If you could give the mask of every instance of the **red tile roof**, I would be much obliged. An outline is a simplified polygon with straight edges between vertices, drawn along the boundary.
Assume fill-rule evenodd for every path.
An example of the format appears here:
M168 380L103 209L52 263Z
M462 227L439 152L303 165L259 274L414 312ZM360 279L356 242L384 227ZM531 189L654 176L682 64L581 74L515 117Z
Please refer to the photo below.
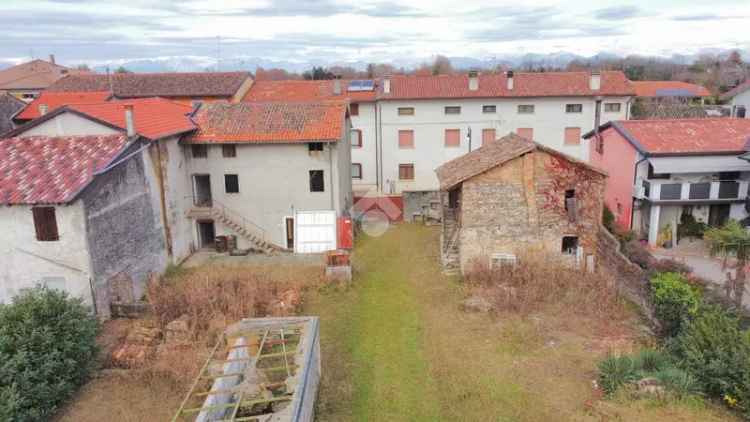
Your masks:
M348 92L349 80L341 80L341 86L342 94L334 95L334 80L283 80L281 81L256 81L241 101L248 102L267 102L282 101L286 102L295 101L310 102L324 100L348 100L352 102L373 102L376 98L376 91L364 91Z
M712 94L704 87L700 85L679 81L631 81L635 90L636 96L641 97L707 97Z
M127 138L123 135L109 135L105 136L32 137L0 139L0 204L53 204L70 202L86 186L93 180L94 173L103 169L117 157L127 144Z
M601 73L601 89L591 90L589 84L591 75L587 72L570 72L514 73L514 85L512 90L507 89L507 74L480 74L478 90L469 90L469 78L467 74L457 75L422 76L395 76L391 78L391 86L389 95L382 92L382 85L377 99L420 99L443 98L479 98L502 97L545 97L606 95L611 96L625 96L634 95L634 89L622 71L606 71Z
M750 80L748 80L743 83L737 86L731 90L725 93L720 96L721 100L725 101L729 100L735 96L740 94L750 89Z
M317 141L338 141L343 135L346 112L346 103L329 101L313 103L296 102L286 103L261 103L255 102L231 104L221 103L204 104L195 115L193 119L198 127L198 131L188 137L185 142L192 143L287 143Z
M116 73L109 76L101 74L77 75L70 75L59 80L50 86L47 90L54 91L112 91L117 98L157 97L231 97L235 95L243 84L251 75L247 72L201 72L199 73Z
M558 151L529 140L511 132L511 133L499 139L486 143L481 147L441 165L435 171L439 180L441 190L447 190L477 175L503 164L532 151L539 150L555 155L592 172L604 176L608 175L603 171Z
M43 104L47 106L49 112L66 105L103 102L109 99L111 95L108 91L74 92L55 92L43 91L40 96L27 105L20 113L15 116L14 120L30 120L41 116L39 108Z
M750 119L722 118L712 119L684 119L662 120L632 120L611 122L602 126L602 130L613 129L617 131L640 151L647 154L698 154L737 153L745 151L750 140ZM586 134L586 138L593 136L593 131Z
M145 137L154 140L177 134L191 131L196 128L188 115L192 110L191 106L174 102L161 98L146 98L144 99L136 99L87 104L74 104L67 107L67 109L79 112L124 130L126 126L125 119L125 105L129 104L133 105L133 113L136 132Z

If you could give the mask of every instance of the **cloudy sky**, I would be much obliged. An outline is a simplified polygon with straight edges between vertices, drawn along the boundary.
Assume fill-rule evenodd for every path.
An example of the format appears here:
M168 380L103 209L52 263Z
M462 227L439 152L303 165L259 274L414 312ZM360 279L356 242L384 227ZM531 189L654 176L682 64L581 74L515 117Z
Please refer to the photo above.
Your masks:
M83 62L95 64L113 60L181 56L216 56L219 36L221 57L245 56L288 61L388 61L393 58L427 58L436 54L481 58L523 53L549 53L562 51L589 56L601 52L621 54L637 53L650 55L693 54L705 49L750 48L750 0L641 0L628 2L613 0L582 1L428 0L275 0L0 0L0 61L15 61L55 53L59 61L70 65Z

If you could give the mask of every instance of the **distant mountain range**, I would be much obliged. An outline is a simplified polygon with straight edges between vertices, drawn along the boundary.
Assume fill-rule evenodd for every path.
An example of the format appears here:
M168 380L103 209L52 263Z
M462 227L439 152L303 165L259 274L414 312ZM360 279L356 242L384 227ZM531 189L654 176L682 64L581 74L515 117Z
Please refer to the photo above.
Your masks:
M504 54L489 58L449 57L454 68L462 69L475 68L491 68L501 65L513 68L519 68L528 66L541 67L563 68L576 59L592 63L621 58L621 56L609 53L601 53L588 57L566 52L556 52L547 54L528 53L524 54ZM173 56L150 58L113 60L87 63L95 72L106 72L107 68L113 71L121 66L132 72L181 72L217 70L216 57L202 56ZM279 61L250 56L242 57L221 58L218 69L222 71L233 71L240 70L255 71L259 66L265 69L280 68L292 72L300 73L310 69L314 66L346 66L361 70L365 70L369 62L363 61L343 61L335 62L313 61ZM412 69L431 59L398 59L387 63L399 68ZM669 57L659 57L680 64L690 64L700 55L680 55L676 54ZM719 55L728 54L729 50L713 50L704 52ZM0 59L0 69L14 64ZM750 50L741 52L745 60L750 60Z

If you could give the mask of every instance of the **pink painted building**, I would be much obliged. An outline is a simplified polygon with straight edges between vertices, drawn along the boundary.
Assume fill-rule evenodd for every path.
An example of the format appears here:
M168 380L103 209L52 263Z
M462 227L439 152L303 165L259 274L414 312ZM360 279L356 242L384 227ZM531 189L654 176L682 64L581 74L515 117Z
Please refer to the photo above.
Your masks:
M710 225L720 225L729 219L743 220L748 218L748 184L750 180L750 163L744 158L750 141L750 119L717 118L711 119L636 120L609 122L583 136L589 141L589 155L591 164L607 171L609 178L605 192L605 203L614 214L618 225L625 229L631 229L648 240L652 246L660 246L663 238L678 239L677 230L685 214Z

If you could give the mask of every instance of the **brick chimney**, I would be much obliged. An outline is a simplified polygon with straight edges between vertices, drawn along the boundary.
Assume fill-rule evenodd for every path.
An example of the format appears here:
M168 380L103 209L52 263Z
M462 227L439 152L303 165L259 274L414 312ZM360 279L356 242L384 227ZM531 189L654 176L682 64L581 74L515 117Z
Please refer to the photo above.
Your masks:
M472 91L475 91L479 89L479 72L476 70L470 70L468 73L468 89Z
M39 104L38 108L40 116L43 116L47 114L48 110L48 105L46 104Z
M510 70L506 72L507 82L507 89L510 91L514 89L514 72L511 70Z
M124 104L125 113L125 117L126 133L128 137L134 137L136 134L134 120L134 106L131 104Z
M391 88L391 75L387 74L389 75L384 75L383 80L383 92L386 94L390 94Z
M342 91L341 80L341 75L336 75L333 82L333 94L336 95L341 95Z
M55 59L55 58L54 54L50 54L49 57L49 62L52 64L56 64Z

